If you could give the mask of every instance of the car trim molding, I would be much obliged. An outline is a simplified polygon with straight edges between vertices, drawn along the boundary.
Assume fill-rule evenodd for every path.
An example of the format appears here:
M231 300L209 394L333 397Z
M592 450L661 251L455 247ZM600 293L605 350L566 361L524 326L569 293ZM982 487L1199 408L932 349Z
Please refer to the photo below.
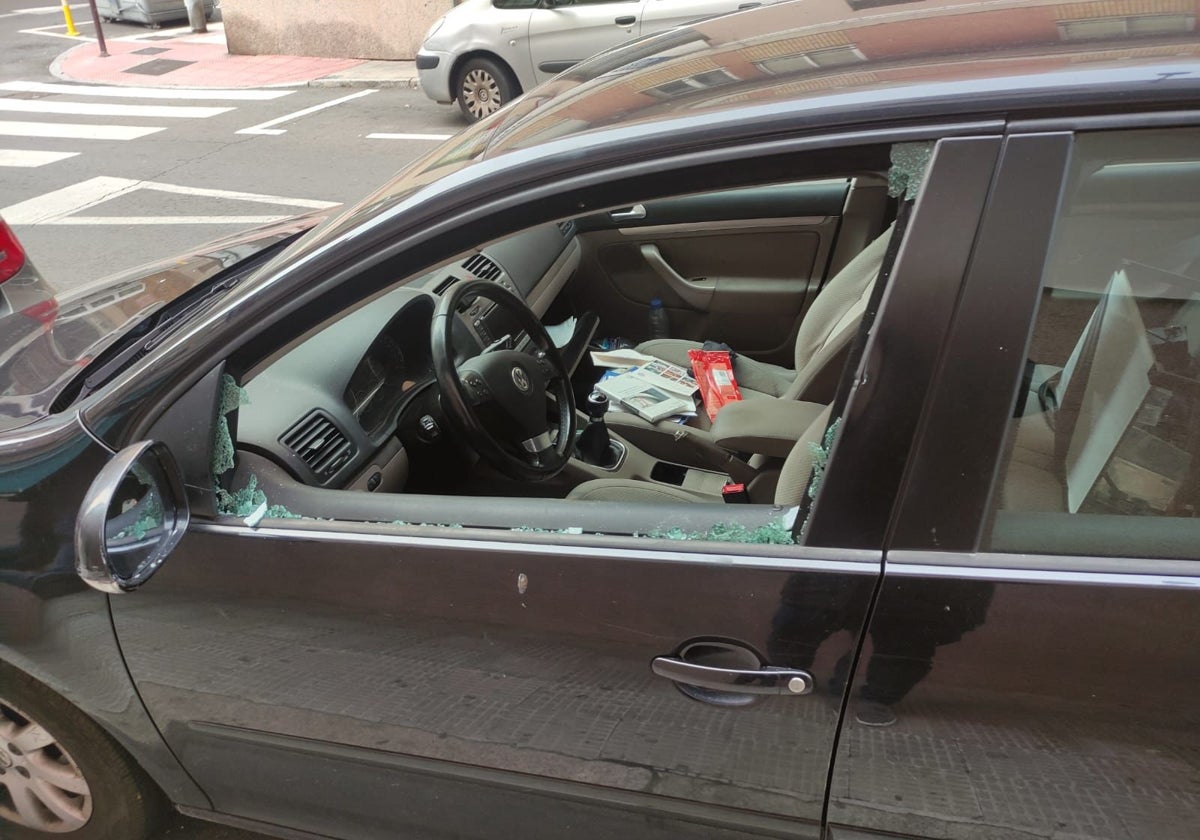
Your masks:
M799 546L792 547L804 556L777 556L737 553L737 548L749 548L742 543L710 543L718 552L678 551L679 541L663 539L651 542L664 548L647 550L582 544L572 545L563 538L573 536L554 533L544 534L545 542L540 541L538 533L516 532L510 535L493 532L483 539L471 535L429 537L405 534L371 533L341 530L320 530L315 527L266 528L212 523L192 523L190 530L211 534L266 539L278 539L451 549L457 551L503 552L524 551L528 554L687 563L771 569L864 572L876 573L881 561L881 552L868 550L846 550ZM628 544L628 538L609 538ZM647 538L638 538L641 544L648 542Z
M884 574L893 576L971 579L1008 582L1063 583L1108 586L1130 586L1185 589L1200 589L1200 565L1192 561L1037 555L976 554L950 552L940 553L898 550L887 553Z
M1067 131L1087 131L1181 127L1200 124L1200 110L1171 110L1147 113L1134 111L1120 114L1085 115L1018 120L1010 122L1007 134L1041 133Z
M88 437L98 445L111 454L115 455L117 451L92 431L81 413L76 413L75 418L77 424Z

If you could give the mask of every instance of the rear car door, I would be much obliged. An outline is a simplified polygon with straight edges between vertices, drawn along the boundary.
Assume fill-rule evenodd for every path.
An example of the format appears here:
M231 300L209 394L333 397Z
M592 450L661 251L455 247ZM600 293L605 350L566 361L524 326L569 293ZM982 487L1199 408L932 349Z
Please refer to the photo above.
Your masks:
M568 3L548 5L534 9L529 17L529 49L536 80L539 84L594 54L632 39L638 35L641 13L645 0L574 0Z
M1200 131L1193 127L1012 136L981 232L928 416L894 521L883 581L862 648L833 773L829 814L832 838L888 835L1076 838L1194 838L1200 809L1200 720L1195 695L1200 664L1200 420Z

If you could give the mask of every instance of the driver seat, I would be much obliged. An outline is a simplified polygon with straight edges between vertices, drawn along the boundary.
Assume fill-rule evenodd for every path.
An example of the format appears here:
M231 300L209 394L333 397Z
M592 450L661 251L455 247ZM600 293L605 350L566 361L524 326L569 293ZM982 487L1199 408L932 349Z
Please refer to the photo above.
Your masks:
M595 479L581 483L569 492L566 498L571 500L637 503L688 502L722 503L722 497L657 482L628 479ZM785 461L776 486L773 503L777 506L791 507L799 504L807 490L813 470L814 458L814 446L819 446L825 434L830 418L832 406L827 406L821 411L800 436Z

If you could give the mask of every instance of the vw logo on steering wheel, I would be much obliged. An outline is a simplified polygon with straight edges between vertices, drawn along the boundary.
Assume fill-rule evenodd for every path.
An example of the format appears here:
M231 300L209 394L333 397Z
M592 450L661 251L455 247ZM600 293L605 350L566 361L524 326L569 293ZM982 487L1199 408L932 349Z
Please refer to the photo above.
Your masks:
M511 373L512 379L517 388L523 393L528 394L531 390L531 383L528 375L520 366L513 366Z

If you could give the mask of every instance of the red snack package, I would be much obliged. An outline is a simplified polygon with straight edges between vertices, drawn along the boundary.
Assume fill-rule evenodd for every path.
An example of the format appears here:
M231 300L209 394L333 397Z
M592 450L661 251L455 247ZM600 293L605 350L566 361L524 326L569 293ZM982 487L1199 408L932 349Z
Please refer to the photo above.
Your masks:
M702 403L710 421L714 421L718 412L725 404L742 399L732 368L732 362L727 351L688 350L694 376L700 388Z

